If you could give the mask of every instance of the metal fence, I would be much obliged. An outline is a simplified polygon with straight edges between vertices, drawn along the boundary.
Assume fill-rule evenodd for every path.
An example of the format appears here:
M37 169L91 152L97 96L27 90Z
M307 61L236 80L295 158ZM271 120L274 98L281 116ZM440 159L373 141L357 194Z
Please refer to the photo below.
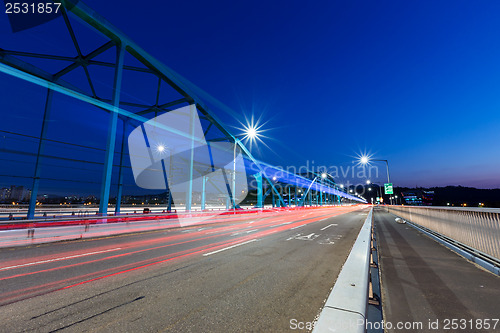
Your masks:
M388 206L390 212L414 223L425 227L470 247L500 261L500 209L457 208L437 207L419 207L397 206Z

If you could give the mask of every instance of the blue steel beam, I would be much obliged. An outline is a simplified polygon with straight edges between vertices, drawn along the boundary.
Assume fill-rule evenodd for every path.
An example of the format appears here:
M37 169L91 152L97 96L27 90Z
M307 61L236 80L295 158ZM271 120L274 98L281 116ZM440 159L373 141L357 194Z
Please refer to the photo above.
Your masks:
M127 121L123 120L123 129L121 146L120 153L119 171L117 192L115 210L115 214L119 214L120 213L121 205L121 201L123 189L123 160L124 152L126 141L126 131Z
M201 205L201 209L202 211L205 210L206 206L206 184L207 178L206 176L202 176L202 190Z
M260 173L254 174L254 176L256 178L257 186L257 203L256 207L259 208L263 208L263 190L262 185L263 187L262 180L262 174Z
M190 121L191 148L190 152L189 171L189 183L186 200L186 206L185 208L187 212L191 211L192 199L193 180L194 164L194 150L195 142L194 138L195 126L196 125L195 120L193 116L191 116ZM189 114L193 115L197 112L196 109L194 111ZM195 108L195 105L191 105L190 108Z
M40 179L41 167L41 161L45 144L44 140L46 136L48 123L49 123L50 113L51 108L52 104L53 95L53 91L49 89L47 92L47 95L42 123L42 125L37 154L34 173L32 190L28 209L27 218L32 220L34 217L36 205Z
M114 154L116 141L116 137L118 114L116 111L119 107L119 103L121 92L121 88L125 48L121 45L117 45L116 54L116 64L113 87L113 95L112 104L115 112L110 113L109 125L103 174L101 188L99 211L99 215L103 216L107 215L110 191L113 163Z

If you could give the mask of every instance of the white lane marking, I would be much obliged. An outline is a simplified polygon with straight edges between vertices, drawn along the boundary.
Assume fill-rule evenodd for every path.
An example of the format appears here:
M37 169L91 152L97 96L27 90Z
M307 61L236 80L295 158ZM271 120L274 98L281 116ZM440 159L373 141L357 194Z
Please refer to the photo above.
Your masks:
M208 256L214 254L230 249L243 245L259 240L257 239L254 239L241 243L236 244L225 248L214 251L207 253L203 254L203 256Z
M332 244L336 243L329 238L324 239L326 240L322 240L318 241L319 244L324 245L334 245Z
M287 222L283 223L278 225L286 225L291 223L293 222Z
M286 238L287 242L289 240L295 239L297 237L301 236L300 232L299 234L298 234L287 239Z
M259 229L251 229L253 230L243 231L237 232L232 234L231 236L235 236L241 234L248 233L246 234L257 231Z
M291 230L299 228L304 226L305 225L301 225L299 226L298 226L291 228Z
M110 249L106 250L93 252L82 254L58 258L45 260L34 262L23 264L12 266L0 268L0 271L3 270L22 267L28 266L45 263L58 261L62 260L69 259L86 256L97 254L114 251L116 250L120 250L122 248L113 248L115 249Z
M330 227L332 226L336 226L339 224L331 224L325 227L320 229L321 231L325 230Z
M319 237L321 235L313 233L312 233L308 235L303 235L300 233L287 239L285 240L293 240L291 239L300 240L311 241Z
M312 240L320 236L321 235L315 235L314 233L310 233L312 234L297 237L296 239L301 240Z

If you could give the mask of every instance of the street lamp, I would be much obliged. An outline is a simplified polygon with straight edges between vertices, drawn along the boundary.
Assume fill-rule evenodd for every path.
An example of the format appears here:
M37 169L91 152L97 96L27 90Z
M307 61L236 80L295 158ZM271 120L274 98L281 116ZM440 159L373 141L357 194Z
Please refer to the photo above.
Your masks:
M247 128L245 133L248 138L253 139L257 136L257 129L254 127L251 127Z
M380 198L382 198L382 193L381 186L379 182L372 182L369 180L367 180L367 183L372 184L377 184L378 189L378 193L376 193L376 195L380 195ZM370 191L372 190L370 186L368 190Z
M254 124L252 117L252 122L248 124L242 126L244 127L239 130L243 130L243 134L238 135L234 137L233 160L233 175L232 180L233 206L236 210L236 199L234 195L236 188L236 150L238 145L242 146L242 142L239 140L249 140L251 148L253 142L256 142L257 140L262 141L259 137L262 131L261 129L262 125ZM273 177L273 180L276 180L276 177Z
M359 162L363 165L369 164L372 161L386 162L387 178L387 182L390 183L389 168L388 160L384 159L372 159L369 157L365 155L363 155L362 157L361 155ZM392 203L392 198L391 200L391 205Z

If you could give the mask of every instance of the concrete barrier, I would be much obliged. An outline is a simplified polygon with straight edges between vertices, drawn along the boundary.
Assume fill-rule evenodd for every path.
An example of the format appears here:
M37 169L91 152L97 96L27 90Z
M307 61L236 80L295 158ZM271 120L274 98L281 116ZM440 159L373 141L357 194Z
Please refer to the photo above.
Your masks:
M345 263L318 319L314 326L313 333L324 333L341 332L345 333L358 332L365 332L366 315L368 303L369 273L371 242L371 232L373 217L373 207L369 213L361 229L350 253Z

